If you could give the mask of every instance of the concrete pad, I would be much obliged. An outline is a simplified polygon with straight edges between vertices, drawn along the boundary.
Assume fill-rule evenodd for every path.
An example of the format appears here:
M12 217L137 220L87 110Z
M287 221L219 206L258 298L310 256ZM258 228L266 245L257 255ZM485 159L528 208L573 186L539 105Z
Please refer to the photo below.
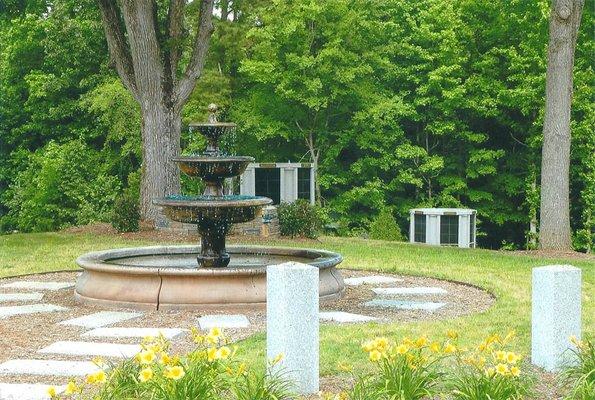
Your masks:
M30 293L0 293L0 303L5 302L13 302L34 301L39 301L43 299L43 294L38 292L34 292Z
M92 314L60 322L61 325L68 325L84 327L89 329L102 327L104 326L113 324L139 317L143 315L142 313L134 312L103 311Z
M101 369L92 362L86 361L68 361L46 360L22 359L10 360L0 364L0 375L18 375L23 374L34 375L57 376L84 376L96 372Z
M86 342L68 341L58 341L38 351L41 353L50 354L59 354L85 356L96 356L113 357L126 358L133 357L142 350L140 345L119 344L107 343Z
M207 330L215 327L220 328L247 328L250 324L248 318L244 315L206 315L199 318L198 322L199 326L203 330Z
M81 336L88 337L99 337L122 338L142 338L150 336L155 337L159 336L161 334L168 339L172 339L184 333L185 329L171 328L98 328L85 333Z
M74 287L76 283L72 282L55 282L33 281L16 281L0 286L2 288L22 289L29 290L47 290L54 291Z
M375 299L364 304L367 306L374 307L391 308L407 310L415 310L434 311L446 305L446 303L428 302L404 301L399 300L381 299Z
M359 286L365 284L373 285L378 284L382 284L400 282L404 280L402 279L386 276L381 276L370 276L362 277L348 278L344 279L345 284L349 286Z
M430 295L445 294L449 293L445 289L438 287L394 287L392 288L373 288L372 291L378 295Z
M332 311L330 312L320 312L318 317L322 320L327 321L332 321L342 323L348 323L367 322L377 320L377 318L363 315L337 311Z
M35 384L22 384L0 383L0 400L49 400L50 398L46 391L53 385ZM56 389L56 393L61 393L65 390L65 386L54 386Z
M49 304L29 304L31 305L8 306L4 306L0 307L0 319L7 318L13 316L23 315L27 314L44 313L58 311L63 311L68 310L67 308L55 305Z

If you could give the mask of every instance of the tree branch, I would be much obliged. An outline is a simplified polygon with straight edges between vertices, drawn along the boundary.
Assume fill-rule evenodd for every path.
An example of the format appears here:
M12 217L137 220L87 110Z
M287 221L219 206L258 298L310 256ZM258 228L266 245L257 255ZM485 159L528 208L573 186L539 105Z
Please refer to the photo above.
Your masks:
M212 21L213 7L213 0L201 0L200 18L190 61L177 87L176 93L177 93L178 106L184 104L192 92L196 84L196 81L201 74L204 65L211 36L214 29Z
M171 81L175 83L177 80L177 70L182 51L182 40L184 31L183 22L185 0L171 0L167 20L166 30L169 35L169 42L167 47L164 61L169 70L165 72L171 73Z
M127 45L116 2L115 0L97 0L99 6L101 11L103 25L108 45L110 57L124 85L138 102L139 98L132 59Z
M141 106L145 105L145 99L154 99L157 93L161 93L163 89L164 79L165 74L162 59L162 50L158 38L158 32L159 28L156 24L156 20L155 15L157 6L155 0L119 0L122 7L122 12L128 35L128 41L130 45L130 52L134 70L137 86L143 90L139 93L139 97L143 100Z

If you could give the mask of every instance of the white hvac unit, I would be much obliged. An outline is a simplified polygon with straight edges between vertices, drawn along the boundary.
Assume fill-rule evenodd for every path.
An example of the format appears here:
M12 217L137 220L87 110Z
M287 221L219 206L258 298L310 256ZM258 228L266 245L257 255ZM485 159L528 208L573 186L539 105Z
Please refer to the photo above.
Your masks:
M410 210L410 243L424 243L433 245L456 246L463 248L476 247L476 210L470 209L448 208L419 208Z

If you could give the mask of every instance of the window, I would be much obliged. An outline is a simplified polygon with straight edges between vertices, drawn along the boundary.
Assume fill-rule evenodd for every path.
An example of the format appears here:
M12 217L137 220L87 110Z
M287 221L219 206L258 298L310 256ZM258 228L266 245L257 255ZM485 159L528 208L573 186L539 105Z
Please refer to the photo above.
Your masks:
M419 214L415 213L414 216L414 242L421 243L426 243L426 216L423 214Z
M475 239L476 241L475 234L475 230L476 220L475 222L476 217L475 213L472 213L470 216L470 246L471 244L474 248L475 246Z
M274 204L280 204L280 168L255 168L255 194L258 196L264 196L272 199Z
M311 189L310 191L311 177L311 168L298 168L298 199L305 199L310 201Z
M453 245L458 245L458 219L459 219L457 215L441 215L440 222L440 244Z

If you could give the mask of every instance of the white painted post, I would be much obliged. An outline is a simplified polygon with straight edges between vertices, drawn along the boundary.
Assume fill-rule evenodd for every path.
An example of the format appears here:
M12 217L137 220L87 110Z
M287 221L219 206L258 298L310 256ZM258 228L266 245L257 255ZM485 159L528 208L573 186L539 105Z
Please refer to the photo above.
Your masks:
M315 267L300 263L291 262L267 267L267 356L270 361L282 353L283 359L273 366L273 371L280 371L293 382L296 393L304 395L317 393L319 388L319 270Z
M251 163L240 177L240 194L244 195L255 196L255 168Z
M410 220L409 235L409 239L410 243L414 243L415 241L415 212L412 210L410 210Z
M581 336L581 269L568 265L554 265L534 268L532 272L532 363L550 372L558 370L567 363L572 361L573 356L570 338L574 336L579 340Z
M458 221L458 247L463 248L470 248L470 214L463 214L457 213Z
M435 214L427 214L426 217L426 243L434 245L440 245L440 216Z

